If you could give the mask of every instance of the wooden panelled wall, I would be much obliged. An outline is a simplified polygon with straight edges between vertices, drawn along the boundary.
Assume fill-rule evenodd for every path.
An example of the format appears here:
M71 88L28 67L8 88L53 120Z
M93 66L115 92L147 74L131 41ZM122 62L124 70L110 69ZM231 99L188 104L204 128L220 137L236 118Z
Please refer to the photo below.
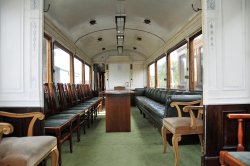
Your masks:
M205 145L204 154L202 157L202 161L203 165L210 166L215 166L219 165L219 153L222 149L225 150L236 150L237 142L237 120L230 120L227 118L227 114L232 113L250 113L250 104L239 104L235 105L209 105L205 107L205 116L204 121L205 125L204 132L204 143ZM245 121L244 124L245 135L244 136L244 143L246 150L250 150L250 134L249 130L250 126L250 121Z

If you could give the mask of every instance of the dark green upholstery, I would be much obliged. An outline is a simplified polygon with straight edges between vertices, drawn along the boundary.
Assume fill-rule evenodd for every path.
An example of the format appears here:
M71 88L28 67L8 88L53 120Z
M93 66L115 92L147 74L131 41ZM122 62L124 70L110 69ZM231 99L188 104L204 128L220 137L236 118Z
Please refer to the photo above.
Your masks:
M229 154L246 165L246 166L250 166L250 152L228 152L228 154Z
M66 124L67 122L68 124L68 120L66 119L49 119L45 120L45 127L58 127L58 128Z
M167 90L163 89L145 88L144 88L137 88L133 91L135 91L136 104L139 109L143 112L143 114L147 116L155 125L156 126L160 128L162 125L162 119L165 117L177 117L178 115L176 108L174 108L170 107L170 103L175 101L176 102L188 102L192 101L199 100L202 98L202 92L190 91ZM189 116L188 112L181 115L185 116Z
M49 120L56 119L62 120L60 119L65 119L69 120L75 117L77 115L73 114L57 114L50 116L45 119Z

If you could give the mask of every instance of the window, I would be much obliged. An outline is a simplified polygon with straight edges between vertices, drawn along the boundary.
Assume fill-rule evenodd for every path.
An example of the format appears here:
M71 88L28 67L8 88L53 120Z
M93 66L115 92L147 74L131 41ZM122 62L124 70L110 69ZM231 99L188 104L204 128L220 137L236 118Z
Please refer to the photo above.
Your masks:
M90 66L86 64L84 64L84 68L85 78L85 84L90 84Z
M185 44L172 51L169 55L169 65L170 83L170 88L173 89L186 89L187 87L187 66L187 44Z
M51 82L51 38L49 36L45 35L43 39L42 48L43 49L42 52L42 77L43 83Z
M151 63L153 64L149 65L149 70L148 68L149 72L148 70L149 74L149 87L150 87L154 88L155 86L155 63Z
M166 88L166 56L163 57L156 62L157 64L157 78L158 86L156 87L161 88Z
M57 83L70 83L70 57L71 57L69 52L63 51L65 50L61 48L56 44L54 44L54 54L53 59L54 75L53 74L54 82Z
M202 78L203 74L203 36L201 33L200 35L194 38L192 42L193 42L192 47L193 45L193 63L193 71L194 75L193 80L194 86L194 90L202 90L203 80Z
M79 59L75 58L74 59L74 83L77 84L82 84L82 63Z

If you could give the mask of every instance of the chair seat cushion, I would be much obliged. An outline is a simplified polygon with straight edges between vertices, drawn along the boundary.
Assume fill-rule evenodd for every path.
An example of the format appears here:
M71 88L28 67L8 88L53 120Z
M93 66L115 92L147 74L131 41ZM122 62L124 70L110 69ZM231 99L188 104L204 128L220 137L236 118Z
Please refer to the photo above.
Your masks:
M54 127L52 128L57 127L58 127L58 128L66 124L67 123L68 123L70 122L66 119L45 119L45 127Z
M193 134L202 134L203 132L203 121L199 119L196 119L196 124L197 128L195 129L193 129L190 127L191 123L191 118L189 117L173 117L169 118L164 118L163 121L163 126L167 128L171 133L176 134L186 135Z
M246 165L246 166L250 166L250 152L228 152L228 154L229 154L238 160Z
M72 119L76 117L76 114L63 114L59 113L61 114L57 114L47 117L48 120L53 119L68 119L68 120Z
M85 112L85 110L81 109L68 109L70 110L66 110L61 113L64 114L76 114L83 115Z
M32 137L11 137L3 138L2 142L0 144L0 165L3 166L33 166L44 157L57 145L57 141L55 137L49 136L34 136Z

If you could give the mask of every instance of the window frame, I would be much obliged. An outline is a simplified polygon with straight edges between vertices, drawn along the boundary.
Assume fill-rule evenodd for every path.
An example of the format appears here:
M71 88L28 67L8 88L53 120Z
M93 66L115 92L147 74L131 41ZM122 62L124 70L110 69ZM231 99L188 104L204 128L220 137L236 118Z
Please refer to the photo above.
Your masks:
M202 34L202 30L200 30L197 32L189 38L189 89L191 90L195 90L195 86L194 75L195 75L194 70L194 48L193 50L194 46L194 39L200 35ZM204 43L203 44L204 46Z
M89 86L92 87L92 71L91 73L92 70L91 65L87 64L89 63L84 62L84 84L86 84L85 73L85 66L86 64L89 68Z
M46 51L46 56L47 64L46 62L47 74L46 72L47 77L46 79L48 83L51 83L53 79L52 78L53 73L52 72L53 67L52 64L52 50L53 52L52 47L53 47L52 44L52 37L45 33L44 34L44 38L48 41L47 45L48 43L48 47Z
M156 68L155 67L156 76L157 80L156 78L156 85L155 83L156 86L154 87L159 88L159 82L158 77L159 79L158 74L158 64L157 66L158 63L157 62L162 59L165 58L166 60L166 70L165 68L166 71L164 80L166 81L164 89L165 88L167 88L167 54L163 53L162 55L155 59L157 60L155 60Z
M157 81L156 77L157 78L156 74L157 75L156 71L157 67L156 65L156 61L154 61L148 64L148 72L147 70L148 76L148 81L147 79L148 83L148 87L151 88L150 85L150 67L153 63L155 68L154 74L155 72L155 84L154 88L156 88Z
M78 59L81 63L82 65L82 72L81 70L82 74L82 83L83 85L85 80L84 79L84 62L78 55L74 55L73 58L73 81L75 85L75 73L74 66L75 66L74 62L74 58Z
M69 54L70 58L70 65L69 63L70 67L70 74L69 79L70 77L69 83L73 84L71 83L73 83L73 78L74 80L73 75L73 69L74 71L73 66L73 57L74 57L72 52L60 43L59 42L55 40L53 43L52 59L52 70L53 68L52 77L52 81L54 81L54 52L55 46L56 46Z
M167 51L167 89L170 90L171 90L171 70L170 72L171 68L171 63L170 54L174 51L183 46L186 44L187 44L187 49L190 49L189 48L189 44L187 40L185 39L181 41ZM187 68L189 68L188 65L187 63ZM187 54L188 54L188 50L187 50ZM187 60L186 63L188 60L187 58ZM188 57L188 55L186 56Z

